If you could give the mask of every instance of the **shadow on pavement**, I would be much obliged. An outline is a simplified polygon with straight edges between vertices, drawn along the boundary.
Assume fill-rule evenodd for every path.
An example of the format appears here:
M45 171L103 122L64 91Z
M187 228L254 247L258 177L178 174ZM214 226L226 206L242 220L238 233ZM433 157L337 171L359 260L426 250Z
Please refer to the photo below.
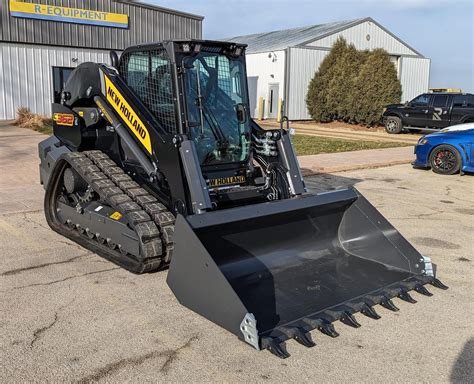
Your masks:
M474 338L472 338L466 342L463 349L458 356L456 361L453 366L451 371L450 380L453 383L468 383L473 381L474 375Z
M306 176L304 179L309 192L313 193L317 193L331 191L339 189L343 189L351 187L360 182L364 180L361 179L342 176L338 174L322 173L316 175L310 176Z

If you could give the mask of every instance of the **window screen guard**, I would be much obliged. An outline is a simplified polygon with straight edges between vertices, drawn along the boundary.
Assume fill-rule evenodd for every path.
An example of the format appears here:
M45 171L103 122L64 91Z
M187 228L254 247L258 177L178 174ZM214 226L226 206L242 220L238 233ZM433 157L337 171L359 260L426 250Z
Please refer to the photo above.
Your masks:
M156 49L127 53L128 57L124 58L121 62L120 72L128 85L136 94L167 132L173 134L177 132L176 121L176 115L173 84L172 77L172 68L169 57L164 49Z

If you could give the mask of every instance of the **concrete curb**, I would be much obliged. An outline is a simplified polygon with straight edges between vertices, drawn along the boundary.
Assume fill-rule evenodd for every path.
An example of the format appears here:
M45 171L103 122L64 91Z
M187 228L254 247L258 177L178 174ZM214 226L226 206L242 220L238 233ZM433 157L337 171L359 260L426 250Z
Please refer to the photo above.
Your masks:
M345 165L330 167L321 167L310 169L305 168L301 168L301 171L304 177L312 176L317 175L328 173L334 173L350 171L365 169L372 169L404 164L409 164L414 160L410 159L411 160L403 160L393 161L388 163L384 162L376 163L364 164L354 165L356 166Z
M324 173L331 173L364 169L378 168L402 164L410 164L414 158L413 149L412 145L407 147L401 147L343 152L303 156L299 156L298 158L303 175L307 176Z

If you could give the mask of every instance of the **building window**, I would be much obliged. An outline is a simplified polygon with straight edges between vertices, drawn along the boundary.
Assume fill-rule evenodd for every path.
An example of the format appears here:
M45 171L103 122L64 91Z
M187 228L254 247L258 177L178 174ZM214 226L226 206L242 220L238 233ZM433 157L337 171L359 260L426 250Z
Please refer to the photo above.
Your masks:
M61 93L65 86L67 80L74 68L66 67L58 67L52 66L53 78L53 99L55 103L59 103L61 99Z

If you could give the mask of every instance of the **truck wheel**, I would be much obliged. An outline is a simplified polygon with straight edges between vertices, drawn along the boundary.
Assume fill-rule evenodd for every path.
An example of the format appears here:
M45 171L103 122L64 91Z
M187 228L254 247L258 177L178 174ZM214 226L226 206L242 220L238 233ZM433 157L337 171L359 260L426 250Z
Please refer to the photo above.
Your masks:
M402 126L401 119L395 116L390 116L386 118L385 123L385 129L387 133L392 134L398 134L402 132Z
M447 175L451 175L459 172L461 167L461 157L458 151L453 147L449 145L440 145L433 150L430 155L430 164L433 172L440 174Z

